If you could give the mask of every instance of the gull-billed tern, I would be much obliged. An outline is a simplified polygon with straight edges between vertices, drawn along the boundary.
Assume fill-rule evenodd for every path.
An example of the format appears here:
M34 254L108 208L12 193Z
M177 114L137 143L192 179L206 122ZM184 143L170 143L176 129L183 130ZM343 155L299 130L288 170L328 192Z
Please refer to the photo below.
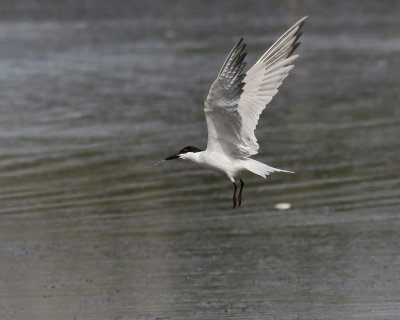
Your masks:
M246 55L245 49L246 45L242 39L235 45L229 54L211 87L204 104L204 109L208 132L208 138L206 150L202 150L192 146L188 146L163 160L181 159L189 160L214 171L226 174L233 184L234 188L233 197L233 207L236 207L237 201L241 206L242 198L242 192L244 183L240 176L242 172L249 171L264 178L272 172L292 172L272 167L250 158L258 153L259 146L254 133L260 115L276 93L283 80L287 77L289 72L293 67L293 62L299 55L292 55L300 43L298 40L302 33L302 28L307 17L303 17L284 33L262 56L247 72L243 73L245 65L244 59ZM236 198L237 185L234 179L239 179L241 183L239 194Z

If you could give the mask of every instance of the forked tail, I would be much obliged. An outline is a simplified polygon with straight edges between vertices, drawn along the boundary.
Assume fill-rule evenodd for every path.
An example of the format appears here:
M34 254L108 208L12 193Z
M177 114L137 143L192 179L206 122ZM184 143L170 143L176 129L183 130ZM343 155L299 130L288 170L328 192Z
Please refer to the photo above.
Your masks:
M253 159L247 159L245 160L244 161L244 167L249 171L264 178L271 173L276 172L280 172L293 173L295 172L275 168L262 163Z

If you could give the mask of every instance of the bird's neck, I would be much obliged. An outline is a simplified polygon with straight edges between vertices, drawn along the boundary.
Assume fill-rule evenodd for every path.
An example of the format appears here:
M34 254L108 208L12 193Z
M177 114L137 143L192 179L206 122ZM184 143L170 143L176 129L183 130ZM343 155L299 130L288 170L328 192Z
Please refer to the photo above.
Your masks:
M201 152L190 152L183 154L180 155L181 160L182 159L191 161L196 163L200 163L201 161L202 153L203 155L204 151L199 151Z

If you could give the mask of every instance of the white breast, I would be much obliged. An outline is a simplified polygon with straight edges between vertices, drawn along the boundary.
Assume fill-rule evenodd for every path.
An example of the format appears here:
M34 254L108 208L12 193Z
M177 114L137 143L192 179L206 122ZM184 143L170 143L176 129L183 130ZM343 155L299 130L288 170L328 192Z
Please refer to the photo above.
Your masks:
M241 165L241 161L232 159L226 156L224 153L210 152L206 150L201 152L195 153L189 159L201 166L208 169L221 173L225 174L233 181L236 176L237 176L239 172L243 171L245 168Z

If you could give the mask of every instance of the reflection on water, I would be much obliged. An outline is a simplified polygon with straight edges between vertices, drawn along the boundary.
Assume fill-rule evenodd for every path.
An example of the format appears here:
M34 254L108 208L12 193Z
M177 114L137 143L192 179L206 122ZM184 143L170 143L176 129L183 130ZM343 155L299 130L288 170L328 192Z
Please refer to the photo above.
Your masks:
M168 1L160 3L98 1L94 3L37 1L30 3L0 4L0 93L0 319L397 319L400 312L399 237L400 171L399 65L400 39L400 3L379 1L328 3L284 1L209 2ZM305 14L309 16L295 69L261 120L257 132L261 148L260 161L297 172L293 175L275 174L266 181L250 175L246 176L245 204L238 211L231 208L231 185L226 178L182 162L153 164L187 144L205 147L206 131L201 103L229 49L243 35L249 44L249 64L283 31ZM290 211L275 210L276 203L291 203Z

